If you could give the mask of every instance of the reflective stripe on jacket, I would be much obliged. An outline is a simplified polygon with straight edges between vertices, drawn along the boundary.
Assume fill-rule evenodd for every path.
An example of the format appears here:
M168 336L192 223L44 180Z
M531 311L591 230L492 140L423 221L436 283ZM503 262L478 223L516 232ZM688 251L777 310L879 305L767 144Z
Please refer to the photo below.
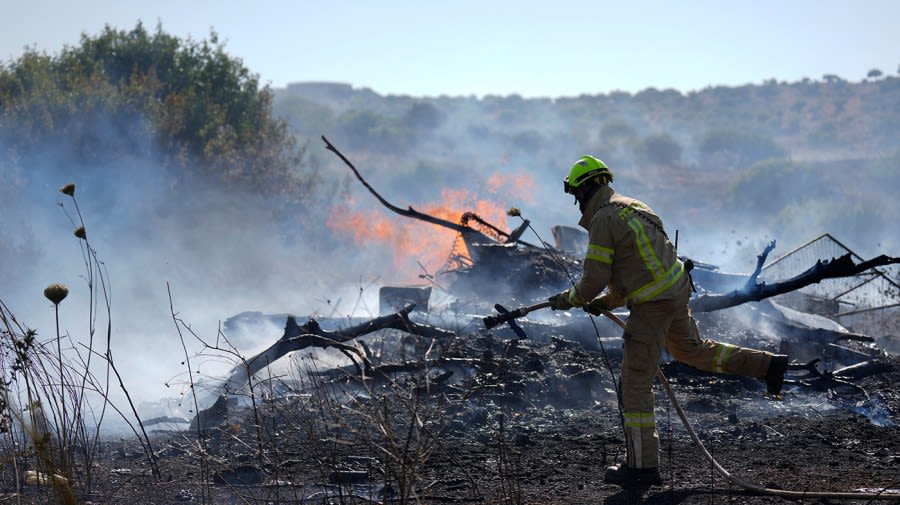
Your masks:
M589 243L584 262L584 274L575 287L569 290L569 301L575 306L582 306L598 295L605 287L609 286L610 295L606 297L608 304L613 307L625 304L635 304L658 300L674 299L686 286L687 280L682 262L678 259L674 246L666 236L661 219L644 202L615 193L608 185L599 189L589 202L579 224L589 232Z

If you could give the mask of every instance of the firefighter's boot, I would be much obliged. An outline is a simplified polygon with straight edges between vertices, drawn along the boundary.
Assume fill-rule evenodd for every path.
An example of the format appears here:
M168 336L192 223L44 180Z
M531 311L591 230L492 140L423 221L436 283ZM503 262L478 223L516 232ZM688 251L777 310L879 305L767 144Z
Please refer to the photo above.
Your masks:
M654 485L661 485L662 483L658 468L632 468L622 463L621 465L613 466L607 468L604 479L606 483L611 484L618 485L624 488L639 487L648 487Z
M767 386L767 392L772 395L779 395L781 391L784 380L784 374L786 373L788 366L788 355L774 355L771 359L769 367L765 377L765 381Z

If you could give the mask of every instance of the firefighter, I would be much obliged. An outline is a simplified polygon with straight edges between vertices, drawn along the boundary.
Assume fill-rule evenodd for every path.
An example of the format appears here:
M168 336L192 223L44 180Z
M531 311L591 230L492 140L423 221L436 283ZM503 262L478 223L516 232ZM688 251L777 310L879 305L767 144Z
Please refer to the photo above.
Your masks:
M652 386L664 344L671 355L680 362L704 371L753 377L765 381L768 394L779 395L788 363L788 357L701 338L688 305L692 289L689 275L664 230L662 221L645 203L616 193L608 184L613 181L613 174L604 162L587 154L574 163L564 183L565 192L574 196L582 215L578 224L589 231L589 241L582 278L572 287L549 298L555 311L581 307L595 315L625 305L631 312L623 334L624 346L620 385L621 400L626 436L627 459L624 464L607 468L605 482L626 487L661 483L659 471L659 442L655 419Z

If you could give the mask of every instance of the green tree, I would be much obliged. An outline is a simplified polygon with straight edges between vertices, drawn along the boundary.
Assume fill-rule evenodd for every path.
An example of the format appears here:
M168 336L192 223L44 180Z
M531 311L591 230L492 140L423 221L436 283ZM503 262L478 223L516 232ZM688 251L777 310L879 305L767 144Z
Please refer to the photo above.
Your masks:
M302 158L283 122L271 118L272 95L240 61L229 56L214 31L208 41L185 41L163 32L161 25L151 34L140 23L128 32L107 27L98 36L83 35L79 46L65 48L53 57L31 50L0 68L0 112L6 120L0 124L0 139L25 155L42 152L49 142L66 146L77 161L92 162L127 154L135 145L114 132L131 131L130 139L151 137L157 154L166 165L180 167L182 174L261 191L296 191L310 180L297 176Z
M402 153L408 149L415 139L413 132L398 121L388 118L369 109L350 109L337 117L337 129L341 139L346 141L348 146L354 149L380 153Z
M647 161L655 164L672 166L678 164L681 160L683 148L671 135L665 133L661 134L651 135L638 141L635 146L635 152L642 161Z
M337 124L340 132L351 147L359 149L371 148L375 131L382 125L387 123L386 119L373 111L368 109L351 109L341 114L337 119Z
M276 97L273 106L273 112L284 119L293 131L301 135L316 137L323 134L327 134L333 130L337 122L336 115L332 109L326 106L302 96L292 95Z
M416 101L404 115L402 122L405 126L412 130L433 130L442 124L445 119L444 115L436 106L429 102L425 101Z

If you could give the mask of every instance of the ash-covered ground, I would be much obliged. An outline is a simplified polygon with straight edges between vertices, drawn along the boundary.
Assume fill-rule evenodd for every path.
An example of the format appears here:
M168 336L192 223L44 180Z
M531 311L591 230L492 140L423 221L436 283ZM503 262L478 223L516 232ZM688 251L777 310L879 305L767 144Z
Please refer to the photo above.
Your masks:
M768 503L797 500L749 492L720 475L692 441L661 386L656 387L663 485L627 492L603 482L604 467L624 460L624 443L612 378L618 376L621 341L608 321L598 320L596 334L586 315L574 313L520 323L530 338L518 340L506 326L490 331L465 326L447 341L436 343L390 329L371 336L366 344L372 354L385 358L364 371L348 358L340 369L321 366L332 349L292 354L290 367L261 378L252 395L234 395L226 412L203 434L179 424L153 426L152 445L159 474L155 476L145 448L134 438L106 440L92 470L92 488L77 490L86 502L115 503L489 503L534 504L627 503ZM758 380L701 373L671 361L661 366L694 429L717 462L739 479L768 488L812 492L900 492L900 359L868 342L806 343L795 351L822 354L819 362L806 366L796 359L781 399L765 396L765 386ZM732 313L699 314L703 334L777 352L786 343L745 330L727 330ZM50 489L27 485L19 499L27 503L53 502ZM855 360L857 365L848 369L841 360ZM14 493L7 480L6 496Z

